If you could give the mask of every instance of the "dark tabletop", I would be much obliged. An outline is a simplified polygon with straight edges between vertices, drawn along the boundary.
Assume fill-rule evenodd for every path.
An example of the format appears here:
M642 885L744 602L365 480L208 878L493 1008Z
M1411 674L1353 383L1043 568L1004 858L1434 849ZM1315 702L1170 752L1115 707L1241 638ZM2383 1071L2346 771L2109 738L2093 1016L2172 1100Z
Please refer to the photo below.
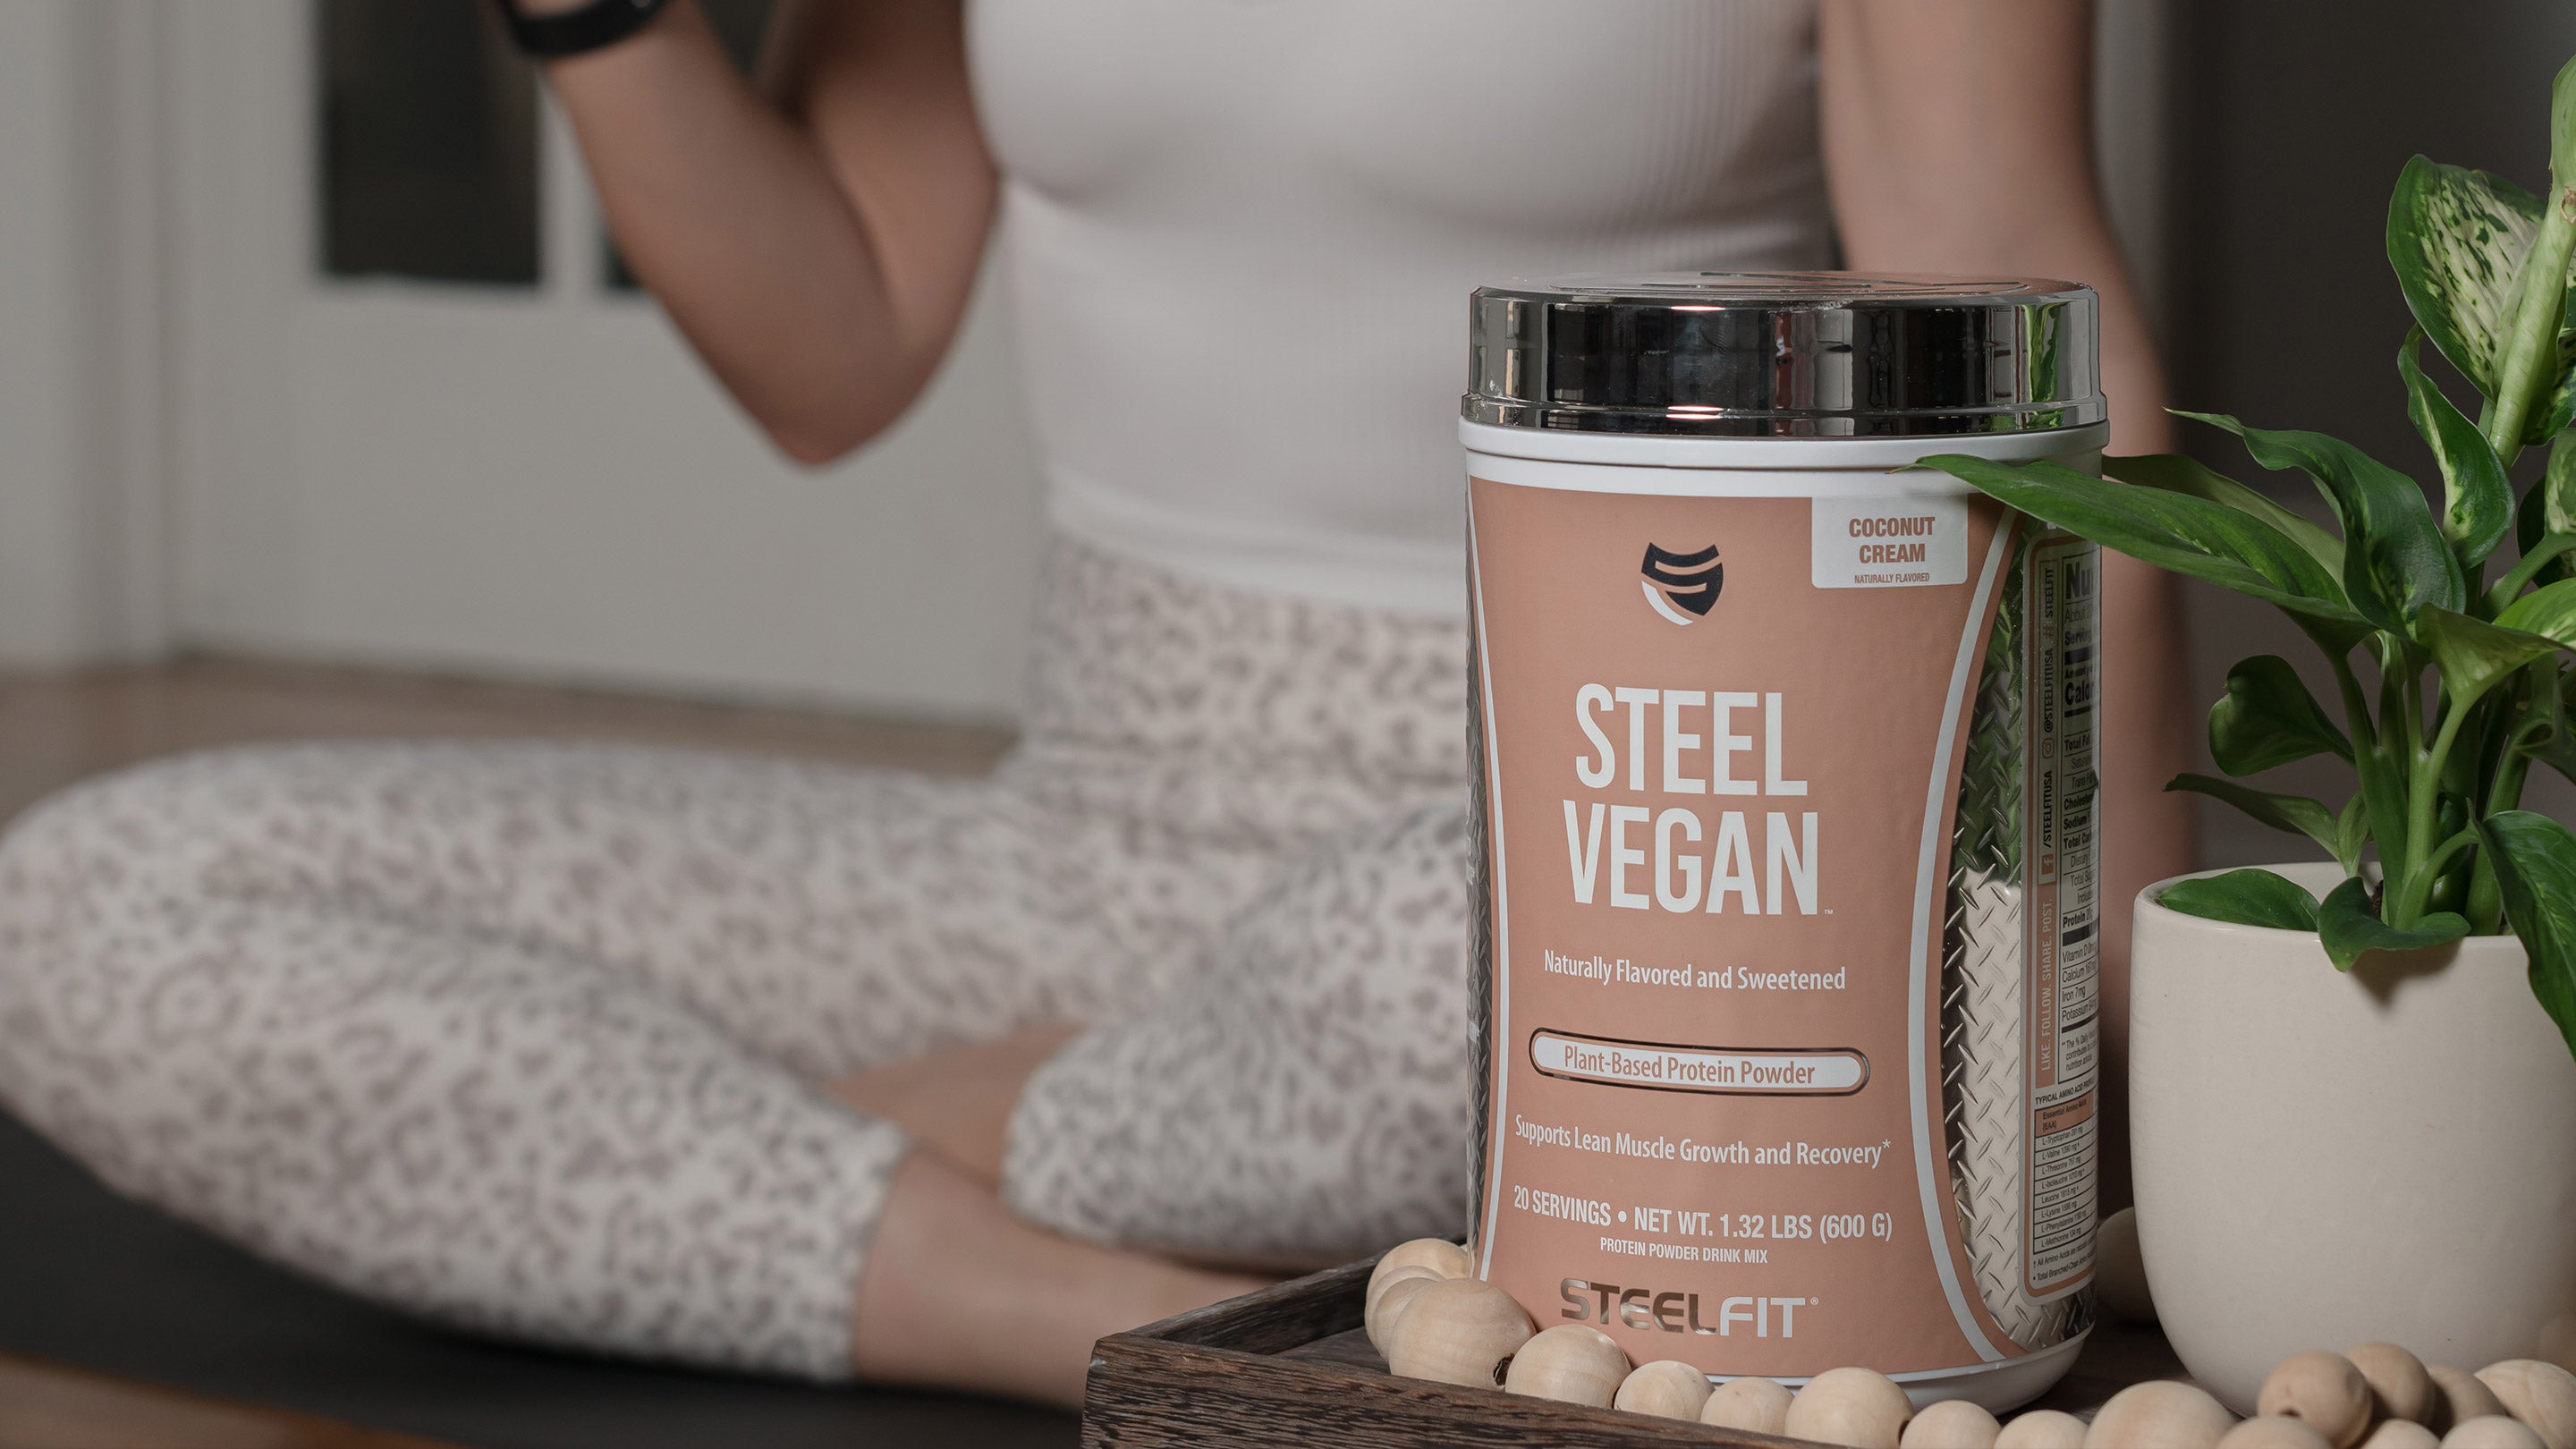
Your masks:
M632 1449L696 1446L975 1446L979 1449L1069 1449L1079 1437L1071 1415L947 1396L869 1389L832 1389L581 1358L484 1342L422 1325L307 1282L112 1192L24 1127L0 1113L0 1350L227 1398L279 1406L363 1425L495 1449L614 1445Z

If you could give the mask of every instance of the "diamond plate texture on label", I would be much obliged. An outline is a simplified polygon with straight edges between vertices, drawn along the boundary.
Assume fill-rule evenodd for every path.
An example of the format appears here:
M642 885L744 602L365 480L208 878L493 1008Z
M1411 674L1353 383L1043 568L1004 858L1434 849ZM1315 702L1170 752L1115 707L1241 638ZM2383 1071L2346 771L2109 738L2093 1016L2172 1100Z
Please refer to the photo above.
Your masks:
M2083 1289L2035 1299L2025 1291L2025 1167L2030 1127L2025 879L2025 761L2028 748L2027 562L2030 545L2017 544L1985 655L1965 746L1946 900L1941 981L1941 1076L1948 1163L1965 1245L1981 1298L2016 1345L2034 1351L2063 1341L2091 1324L2091 1294Z

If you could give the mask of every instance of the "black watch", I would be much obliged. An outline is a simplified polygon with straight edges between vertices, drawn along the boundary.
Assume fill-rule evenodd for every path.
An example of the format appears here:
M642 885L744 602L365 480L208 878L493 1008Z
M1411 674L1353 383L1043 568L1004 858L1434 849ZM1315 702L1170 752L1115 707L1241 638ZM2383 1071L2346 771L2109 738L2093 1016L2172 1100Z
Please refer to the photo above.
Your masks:
M542 16L526 16L512 0L494 0L518 48L533 59L548 60L583 54L617 43L640 31L668 4L670 0L595 0L570 11Z

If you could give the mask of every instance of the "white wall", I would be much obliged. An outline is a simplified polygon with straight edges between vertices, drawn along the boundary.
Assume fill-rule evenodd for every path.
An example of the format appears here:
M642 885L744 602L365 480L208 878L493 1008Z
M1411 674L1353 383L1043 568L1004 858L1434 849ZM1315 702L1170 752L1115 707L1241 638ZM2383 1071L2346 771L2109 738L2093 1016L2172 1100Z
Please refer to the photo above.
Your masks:
M1042 536L1033 459L1011 363L1007 317L988 282L945 370L902 424L849 461L812 473L780 460L701 369L659 311L638 300L570 311L467 294L421 302L418 287L374 283L296 299L260 327L280 369L270 376L199 376L204 393L251 392L270 406L194 400L181 488L180 605L189 642L243 652L978 720L1012 715Z
M153 48L148 0L0 0L0 665L42 665L155 652L165 644L158 416L160 307L155 217Z

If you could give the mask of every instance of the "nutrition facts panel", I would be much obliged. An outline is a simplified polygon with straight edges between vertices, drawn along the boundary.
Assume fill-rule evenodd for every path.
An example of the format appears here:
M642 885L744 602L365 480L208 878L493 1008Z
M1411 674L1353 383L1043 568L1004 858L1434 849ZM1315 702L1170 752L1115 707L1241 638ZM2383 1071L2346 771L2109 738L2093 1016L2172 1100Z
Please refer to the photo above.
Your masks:
M2097 1145L2098 901L2094 845L2099 553L2090 543L2056 534L2035 546L2028 569L2030 778L2027 783L2029 878L2030 1105L2025 1210L2027 1291L2040 1295L2079 1278L2092 1266Z

